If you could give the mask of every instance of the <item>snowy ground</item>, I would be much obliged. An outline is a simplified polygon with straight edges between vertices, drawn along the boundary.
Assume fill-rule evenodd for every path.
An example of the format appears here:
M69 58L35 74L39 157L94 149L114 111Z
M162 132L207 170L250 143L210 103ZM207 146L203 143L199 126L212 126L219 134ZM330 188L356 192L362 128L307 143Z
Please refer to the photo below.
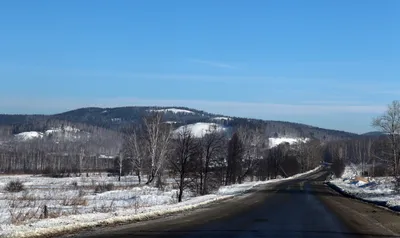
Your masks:
M288 180L310 173L315 172L317 169L288 178L263 181L249 182L223 187L213 194L196 197L186 191L183 203L176 203L176 191L170 186L162 191L152 187L138 185L135 177L124 177L120 183L113 177L98 176L75 178L50 178L29 175L9 176L0 176L0 186L4 187L9 181L18 179L24 183L27 191L16 193L0 192L0 237L39 237L50 234L59 234L85 228L121 222L131 222L154 218L159 216L192 209L213 202L233 197L260 185ZM107 184L114 183L114 190L101 193L94 193L95 187L99 184ZM43 205L48 205L49 218L45 219L41 218Z
M373 202L380 205L386 206L394 210L400 211L400 193L394 191L393 178L389 177L382 177L368 178L369 182L366 183L361 181L354 181L355 175L360 174L358 166L352 165L346 167L345 171L341 178L333 179L330 183L338 188L344 192L350 195L354 196L363 200Z

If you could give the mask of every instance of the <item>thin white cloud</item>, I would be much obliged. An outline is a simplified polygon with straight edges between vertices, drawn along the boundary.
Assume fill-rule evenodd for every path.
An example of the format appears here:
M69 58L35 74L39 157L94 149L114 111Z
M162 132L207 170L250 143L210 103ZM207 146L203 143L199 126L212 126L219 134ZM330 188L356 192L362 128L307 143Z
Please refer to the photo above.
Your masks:
M81 77L85 78L90 77L99 80L121 79L122 80L166 80L197 81L214 82L249 81L260 81L281 82L285 80L294 80L289 78L282 77L259 75L261 76L231 75L193 74L172 73L174 72L162 73L136 72L104 70L93 70L87 69L83 70L71 69L62 69L52 68L52 69L40 67L12 65L9 66L0 64L0 72L3 71L20 72L29 73L29 75L52 77L56 78L60 76L75 77Z
M357 101L352 101L334 100L308 100L306 101L302 101L299 103L304 104L321 105L361 105L365 104L365 102Z
M396 90L395 88L399 88L400 86L400 81L398 82L386 82L385 80L381 81L376 81L358 82L349 80L348 82L344 83L338 83L334 84L335 81L330 81L330 86L333 82L334 87L341 90L351 90L358 93L363 93L375 95L398 95L400 94L400 90Z
M347 113L352 114L378 114L385 111L387 105L366 105L328 104L293 104L275 103L253 102L227 101L188 100L172 100L128 98L100 98L96 99L82 98L34 98L30 99L14 98L0 99L0 113L56 113L83 107L108 107L131 106L184 106L203 110L214 113L226 114L232 116L264 118L266 119L270 116L283 115L303 116L308 115L323 115Z
M373 91L377 94L390 95L395 95L399 96L400 94L400 90L394 90L388 89L390 90L383 90Z
M236 67L230 64L226 63L213 61L197 59L190 59L191 62L207 65L212 67L223 68L227 68L232 69L236 68Z
M0 71L12 71L28 73L30 75L52 77L56 79L60 76L67 77L82 77L84 81L87 78L96 78L96 80L108 80L112 79L129 80L166 80L189 81L214 82L226 82L239 81L243 82L260 81L266 81L280 85L283 83L301 81L304 85L311 84L314 86L324 86L329 85L340 88L348 88L347 86L338 84L336 79L318 78L295 78L282 76L252 75L231 75L189 74L174 73L170 72L166 73L131 72L127 71L97 70L99 69L93 70L88 69L84 70L70 69L45 68L38 66L3 64L0 61ZM235 67L229 64L210 61L194 60L198 62L210 64L224 68L233 68Z

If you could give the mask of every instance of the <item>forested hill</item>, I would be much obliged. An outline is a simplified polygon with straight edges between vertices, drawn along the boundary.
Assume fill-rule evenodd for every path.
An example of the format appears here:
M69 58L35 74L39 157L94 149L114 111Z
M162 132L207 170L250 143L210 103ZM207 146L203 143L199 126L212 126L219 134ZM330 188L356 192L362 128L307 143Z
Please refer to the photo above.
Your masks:
M229 117L222 115L213 114L194 109L182 107L132 107L102 108L92 107L90 108L83 108L53 115L0 115L0 126L9 128L12 134L16 134L27 131L42 131L50 128L49 124L52 125L57 122L67 122L70 124L93 126L108 129L115 131L119 131L128 126L141 122L142 117L150 112L155 111L164 112L164 121L172 123L177 127L181 125L191 124L201 122L210 122L219 124L229 128L233 128L238 126L259 127L264 128L267 136L272 137L302 137L313 138L328 141L352 138L358 135L342 131L325 129L297 123L278 121L260 120L247 118Z

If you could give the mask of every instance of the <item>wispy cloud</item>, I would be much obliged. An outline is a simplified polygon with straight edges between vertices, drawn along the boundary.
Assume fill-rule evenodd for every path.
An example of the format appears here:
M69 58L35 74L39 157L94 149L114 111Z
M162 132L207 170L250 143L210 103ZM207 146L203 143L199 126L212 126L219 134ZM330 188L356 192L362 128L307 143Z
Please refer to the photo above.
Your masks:
M230 64L222 62L213 61L197 59L190 59L189 61L196 63L207 65L212 67L223 68L235 69L236 67Z
M349 80L349 82L343 83L339 83L333 84L337 89L344 90L353 90L354 92L371 94L390 95L400 95L400 90L395 89L400 87L400 81L398 82L373 81L368 81L360 82L362 81L357 82ZM329 82L333 82L335 81L331 81Z
M38 76L54 77L65 76L87 78L96 78L96 80L108 80L112 79L129 80L170 80L193 81L216 82L222 82L243 81L248 82L253 81L267 81L276 85L287 85L287 82L297 82L301 81L304 85L311 84L314 86L325 86L327 85L344 87L337 83L337 79L315 78L308 78L300 77L296 78L283 76L255 75L220 74L189 74L169 72L163 73L158 73L121 71L92 69L79 69L51 68L36 66L9 64L4 64L0 62L0 71L9 72L23 72L26 74ZM191 60L198 63L207 64L222 68L236 68L236 66L224 63L198 60Z
M305 101L301 101L301 104L305 104L320 105L346 105L344 106L353 105L361 105L365 104L365 102L357 101L352 101L334 100L309 100Z
M377 94L388 95L394 95L399 96L400 94L400 90L393 90L389 89L387 90L383 90L373 91Z
M0 71L15 71L29 73L29 75L42 76L50 76L55 77L62 76L79 77L86 78L91 77L100 80L118 79L125 80L140 80L144 79L149 80L169 80L194 81L215 82L250 81L260 81L281 82L285 80L287 81L294 80L289 78L261 75L257 76L235 75L230 75L226 74L222 75L204 74L191 74L175 73L171 72L167 73L158 73L138 72L120 71L102 70L62 69L52 68L52 69L40 67L20 66L7 67L0 65Z
M186 106L211 112L225 114L233 116L258 117L268 118L268 116L277 115L324 115L345 113L360 114L376 114L381 113L386 109L386 105L375 104L373 105L354 105L325 103L317 104L293 104L275 103L253 102L227 101L188 100L159 99L124 98L118 97L116 98L33 98L29 99L15 98L9 98L2 100L6 98L0 98L0 112L10 113L9 109L14 110L14 113L24 113L28 112L47 113L54 113L82 107L107 107L130 106Z

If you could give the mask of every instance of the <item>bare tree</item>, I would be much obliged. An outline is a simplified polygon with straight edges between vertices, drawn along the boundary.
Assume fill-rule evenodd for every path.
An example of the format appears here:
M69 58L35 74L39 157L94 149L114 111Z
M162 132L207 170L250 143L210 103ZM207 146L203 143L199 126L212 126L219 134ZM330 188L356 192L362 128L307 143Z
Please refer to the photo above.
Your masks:
M240 139L238 135L238 133L234 133L231 138L228 144L227 168L226 174L225 185L232 184L236 183L237 182L241 183L243 181L239 181L240 176L241 172L241 164L244 149L243 148L243 144Z
M118 164L118 171L119 175L118 177L118 181L121 181L122 171L123 173L123 165L124 157L123 153L120 153L117 159L118 161L117 160Z
M290 149L290 144L286 142L287 143L282 143L275 147L271 148L268 154L268 165L270 172L270 174L272 178L276 178L279 174L282 174L287 177L288 176L282 166L283 163L287 157L289 153Z
M152 113L152 114L144 118L144 129L146 142L147 154L149 160L148 179L146 184L151 184L159 174L164 165L169 143L171 134L171 126L162 122L162 113Z
M398 151L399 143L398 139L400 131L400 101L394 101L388 105L386 112L382 115L374 119L372 125L377 128L381 130L382 132L386 133L390 142L392 155L390 156L392 157L393 175L397 177L399 174L399 160Z
M125 158L128 162L130 164L131 172L135 174L138 178L138 181L140 185L141 183L142 177L143 163L144 159L146 156L146 142L144 138L143 137L143 132L139 128L135 128L132 132L133 133L129 134L125 137L124 148Z
M178 202L182 202L183 192L186 187L187 187L189 182L187 178L189 174L189 167L190 163L194 163L198 155L199 157L199 146L196 140L188 129L184 129L177 134L176 139L174 139L174 148L169 160L174 174L178 176L176 179L177 181L179 191L178 194Z
M245 127L238 127L238 134L239 138L242 143L243 147L243 155L240 162L240 168L241 173L238 176L238 180L239 182L243 181L246 176L253 175L253 171L254 169L260 161L262 153L261 149L263 144L266 140L266 139L263 133L260 128L252 129Z
M314 168L321 162L323 156L322 153L322 148L321 143L319 140L315 140L303 141L299 140L294 146L297 160L300 166L300 172L304 172Z
M85 152L84 148L81 148L79 155L78 171L79 175L77 176L81 176L82 170L82 166L83 160L85 153Z
M203 138L202 137L200 141L200 145L202 152L199 158L199 166L198 171L200 179L200 194L206 194L208 193L210 174L210 169L216 166L219 158L223 155L225 147L225 135L221 132L216 131L216 130L211 128L209 133L206 133Z

